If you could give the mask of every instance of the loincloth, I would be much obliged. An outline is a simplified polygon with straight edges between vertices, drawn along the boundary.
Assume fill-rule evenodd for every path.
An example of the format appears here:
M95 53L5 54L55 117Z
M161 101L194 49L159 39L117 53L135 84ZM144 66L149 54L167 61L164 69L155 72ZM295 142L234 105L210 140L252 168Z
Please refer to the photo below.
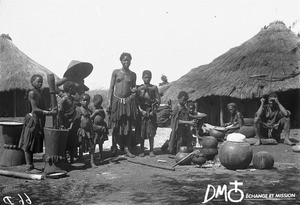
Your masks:
M118 133L121 135L126 135L130 132L132 128L132 124L135 122L137 114L137 108L135 94L133 94L126 98L120 98L114 95L112 100L112 104L110 120L110 128L114 129L118 129Z
M43 152L43 145L44 133L43 129L39 123L38 124L38 119L35 117L30 113L26 115L24 119L24 123L22 131L19 142L19 148L20 148L26 151L30 151L34 153L39 153Z

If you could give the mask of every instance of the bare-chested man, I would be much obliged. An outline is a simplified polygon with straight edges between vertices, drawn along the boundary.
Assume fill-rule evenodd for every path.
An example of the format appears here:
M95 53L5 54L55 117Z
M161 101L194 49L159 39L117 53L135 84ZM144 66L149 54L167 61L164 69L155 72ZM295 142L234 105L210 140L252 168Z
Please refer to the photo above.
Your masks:
M141 152L140 157L144 157L145 156L144 149L144 140L148 138L149 139L150 151L150 157L154 157L155 156L153 151L154 145L154 138L156 134L157 126L156 112L158 107L159 107L161 101L157 86L153 85L150 83L152 76L152 72L148 70L144 70L142 76L144 82L145 83L139 86L138 87L138 93L137 97L138 101L138 107L142 118L141 127Z
M136 118L137 113L137 109L135 96L136 90L136 73L132 72L129 68L132 60L131 54L127 53L121 53L120 60L122 65L122 69L115 69L112 74L108 97L109 102L108 103L109 107L110 119L110 126L113 130L112 137L112 154L116 156L117 150L117 141L120 146L125 151L127 156L131 157L135 157L130 151L132 136L132 125Z

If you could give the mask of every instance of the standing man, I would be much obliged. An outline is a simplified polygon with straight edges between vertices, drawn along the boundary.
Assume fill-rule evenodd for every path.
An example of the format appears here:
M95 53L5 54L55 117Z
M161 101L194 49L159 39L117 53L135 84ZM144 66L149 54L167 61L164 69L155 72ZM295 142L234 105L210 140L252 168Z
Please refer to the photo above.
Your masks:
M256 135L257 141L255 145L261 145L261 138L274 138L278 143L280 140L282 129L284 134L284 143L288 145L294 145L289 139L290 127L290 117L291 113L283 107L279 101L277 96L275 93L271 93L268 98L268 104L264 105L265 100L263 97L261 100L261 104L258 110L255 115L254 124Z
M108 100L110 119L110 126L113 130L112 135L112 154L116 156L117 150L117 141L120 146L125 151L127 156L132 158L135 157L130 151L131 144L132 138L132 126L136 118L137 112L136 100L135 96L136 90L136 73L132 72L129 68L131 63L132 58L130 53L121 53L120 60L122 65L122 69L115 69L112 74L111 79L110 86L108 94Z

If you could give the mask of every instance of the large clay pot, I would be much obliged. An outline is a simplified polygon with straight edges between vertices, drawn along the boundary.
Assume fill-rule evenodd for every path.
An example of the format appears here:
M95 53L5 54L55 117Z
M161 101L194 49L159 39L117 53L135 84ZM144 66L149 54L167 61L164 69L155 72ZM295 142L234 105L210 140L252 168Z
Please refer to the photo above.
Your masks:
M201 142L202 147L207 148L217 148L218 144L218 141L215 137L211 136L205 136L203 140Z
M232 170L241 169L247 169L252 160L253 152L249 143L245 142L237 142L225 141L220 147L219 154L219 158L222 165L228 169Z
M218 153L218 149L216 148L209 148L201 147L203 148L199 148L201 154L204 154L207 160L214 160L214 158Z
M19 141L22 130L23 124L23 123L18 122L7 121L3 122L0 122L0 123L2 130L1 134L3 138L4 143L3 144L3 153L2 153L0 165L5 166L16 166L21 165L25 163L25 160L24 151L18 148Z
M203 165L206 161L207 160L204 154L196 154L192 159L192 163L198 165Z
M272 169L274 164L274 157L269 153L265 151L262 151L255 153L253 157L253 166L257 169Z
M55 173L64 172L67 170L66 151L66 145L68 137L68 130L62 129L55 129L46 127L44 128L45 140L45 154L44 158L45 162L45 166L44 173L48 174L51 173Z

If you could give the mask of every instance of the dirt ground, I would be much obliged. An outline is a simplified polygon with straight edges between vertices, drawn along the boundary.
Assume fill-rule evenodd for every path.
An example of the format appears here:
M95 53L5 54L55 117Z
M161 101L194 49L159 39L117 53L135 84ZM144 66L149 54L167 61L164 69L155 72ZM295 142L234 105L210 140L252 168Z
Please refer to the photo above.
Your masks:
M280 144L278 145L264 145L252 148L254 153L264 150L272 154L275 160L275 164L273 170L257 170L252 168L252 162L248 169L234 171L228 170L218 163L208 163L201 167L193 165L176 166L174 171L146 166L123 160L101 164L97 160L97 169L86 166L80 169L73 167L68 173L66 177L57 179L32 180L0 176L0 204L22 204L21 197L25 204L56 204L70 204L74 205L85 204L201 204L207 198L207 204L229 204L235 200L241 199L240 204L300 204L300 153L293 152L291 146ZM161 151L160 147L169 136L170 128L159 128L155 140L155 157L151 158L147 155L143 158L137 157L131 160L135 162L141 162L168 168L175 164L174 159L168 158L168 154ZM36 154L33 160L37 168L43 168L44 165L41 154ZM218 186L223 187L227 186L227 191L217 197L213 195ZM104 157L110 157L109 149L111 145L111 139L104 144ZM0 169L19 171L25 171L24 165L15 167L0 167ZM291 130L291 136L294 140L300 141L300 130ZM235 181L241 183L236 191L231 183ZM138 155L138 146L133 152ZM9 197L11 203L7 202ZM88 162L88 156L85 157Z

